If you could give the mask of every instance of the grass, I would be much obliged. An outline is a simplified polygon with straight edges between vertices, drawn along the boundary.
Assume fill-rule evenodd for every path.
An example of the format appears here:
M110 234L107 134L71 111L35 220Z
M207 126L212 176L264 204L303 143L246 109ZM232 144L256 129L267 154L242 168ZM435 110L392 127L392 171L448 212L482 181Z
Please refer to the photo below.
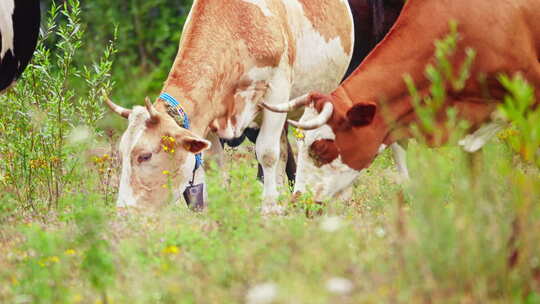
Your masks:
M402 187L393 181L395 173L389 153L383 154L355 187L354 199L348 202L333 202L324 207L324 215L306 218L305 206L290 206L288 215L281 217L261 217L259 209L260 185L255 179L254 161L245 150L228 153L244 154L229 172L230 182L225 185L216 167L209 174L210 207L204 213L193 213L183 205L171 205L165 209L118 212L104 202L100 195L75 195L69 198L71 207L42 219L14 219L2 225L0 259L0 302L57 303L243 303L254 288L262 284L272 287L266 297L273 299L272 303L346 303L417 302L474 303L483 302L506 303L535 303L538 299L538 270L539 218L540 177L537 170L525 174L531 168L513 169L515 163L508 147L500 141L488 145L483 164L490 169L482 174L482 187L475 193L462 191L468 187L466 160L459 148L445 148L434 151L413 143L409 146L412 182ZM353 289L333 293L327 286L342 277ZM515 244L511 244L513 222L520 220L521 229ZM508 261L515 245L521 256L513 267ZM407 195L406 205L400 205L398 197L402 189ZM520 197L526 190L529 198L528 203Z

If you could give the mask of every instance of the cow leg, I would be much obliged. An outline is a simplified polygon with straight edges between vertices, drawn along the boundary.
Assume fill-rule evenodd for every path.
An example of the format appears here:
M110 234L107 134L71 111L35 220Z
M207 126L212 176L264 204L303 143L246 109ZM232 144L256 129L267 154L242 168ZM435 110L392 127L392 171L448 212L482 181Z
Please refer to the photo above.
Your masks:
M288 126L286 126L284 130L284 134L286 145L287 153L286 166L285 168L287 176L289 183L289 185L294 186L296 175L296 164L293 151L287 135L288 133Z
M258 181L263 182L264 182L264 174L262 165L259 163L258 162L257 178Z
M280 213L281 209L277 204L278 193L277 188L278 165L280 153L280 130L282 129L286 119L286 114L271 112L267 110L264 110L263 122L256 144L256 150L258 162L262 165L264 176L263 207L263 213Z
M264 180L263 201L262 212L267 214L270 213L280 213L284 210L277 203L277 199L279 194L277 188L278 164L280 157L280 136L286 120L286 114L282 113L276 113L265 109L263 112L263 119L256 143L256 151L258 162L262 165L264 176ZM271 104L277 104L285 102L289 100L289 82L285 76L279 81L275 81L273 87L277 89L268 91L265 101Z
M256 143L259 133L260 129L257 127L248 127L244 132L245 135L251 142ZM264 174L263 169L260 163L258 163L257 179L262 182L263 182L264 178Z
M305 178L303 176L304 171L305 173L304 166L304 160L308 158L304 155L300 155L305 152L304 144L303 140L298 139L300 140L296 140L297 151L298 155L297 169L295 173L295 181L293 193L294 196L298 196L306 192Z
M282 156L285 160L285 170L287 177L288 185L294 186L295 179L296 173L296 164L293 151L287 136L288 132L287 131L287 125L286 125L283 132L281 140L281 151L286 153ZM263 168L259 162L258 167L257 179L262 182L264 178ZM257 135L256 134L252 141L251 137L250 140L255 143L258 135L258 129L256 129Z
M398 171L400 176L400 182L408 181L410 179L406 160L406 151L397 143L393 143L391 147L396 165Z

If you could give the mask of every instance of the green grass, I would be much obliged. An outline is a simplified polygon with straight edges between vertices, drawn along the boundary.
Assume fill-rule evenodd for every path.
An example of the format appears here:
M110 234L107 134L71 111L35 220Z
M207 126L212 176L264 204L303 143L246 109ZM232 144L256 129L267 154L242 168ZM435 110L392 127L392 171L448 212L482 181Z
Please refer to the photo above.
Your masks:
M100 195L74 195L68 199L71 207L43 218L14 219L1 226L0 275L0 302L13 303L23 298L32 303L95 303L106 299L111 303L243 303L252 287L265 283L276 284L275 303L342 303L429 302L461 303L465 302L534 303L539 282L532 277L538 271L540 211L537 200L540 196L540 177L537 171L527 167L515 169L519 165L503 142L489 144L485 152L481 186L471 190L465 155L457 148L428 149L412 142L409 148L412 181L402 187L393 182L394 169L388 153L384 153L355 187L354 200L347 202L329 202L323 209L324 215L307 218L302 206L290 207L287 216L262 217L259 210L261 186L255 179L254 159L235 160L228 185L224 185L221 172L214 168L209 174L210 206L204 213L193 213L182 204L170 206L162 210L137 210L118 212L104 203ZM328 281L336 277L349 280L354 288L345 294L331 293L327 287ZM516 247L521 255L513 268L508 263L508 258ZM511 226L517 219L521 228L513 245L509 240L514 233ZM402 189L408 200L401 206L397 197Z

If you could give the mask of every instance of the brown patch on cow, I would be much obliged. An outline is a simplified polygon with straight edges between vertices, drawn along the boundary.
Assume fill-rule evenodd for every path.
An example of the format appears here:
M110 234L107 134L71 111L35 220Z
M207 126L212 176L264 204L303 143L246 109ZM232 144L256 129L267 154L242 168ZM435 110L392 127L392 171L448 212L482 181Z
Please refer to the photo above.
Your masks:
M287 14L282 3L276 4L270 1L272 13L276 16L265 16L258 6L241 0L221 1L198 0L192 9L190 22L185 28L179 51L165 87L180 87L186 98L204 103L219 100L218 107L211 109L219 116L232 114L233 94L232 89L245 73L245 67L275 67L279 65L288 48L294 47L294 41L289 42L291 34L283 30L288 28L286 17L278 14ZM226 98L227 102L222 101Z
M343 48L347 54L350 54L352 50L351 28L354 26L348 17L345 21L342 12L345 10L344 5L341 1L329 0L298 0L302 5L306 16L313 25L315 29L324 37L327 42L334 38L339 37Z
M262 163L264 167L271 167L275 164L277 160L273 155L265 153L262 158Z
M320 167L321 166L333 162L339 155L337 147L334 141L327 139L322 140L318 140L313 143L310 147L309 153L311 158L315 161L316 166Z

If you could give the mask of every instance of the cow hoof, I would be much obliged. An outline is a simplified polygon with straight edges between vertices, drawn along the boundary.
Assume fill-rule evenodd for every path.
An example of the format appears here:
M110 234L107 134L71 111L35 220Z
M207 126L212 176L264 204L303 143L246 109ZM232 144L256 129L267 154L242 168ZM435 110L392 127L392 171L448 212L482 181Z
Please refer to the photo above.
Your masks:
M261 209L262 216L263 215L284 215L285 213L285 207L281 206L277 204L264 204Z

